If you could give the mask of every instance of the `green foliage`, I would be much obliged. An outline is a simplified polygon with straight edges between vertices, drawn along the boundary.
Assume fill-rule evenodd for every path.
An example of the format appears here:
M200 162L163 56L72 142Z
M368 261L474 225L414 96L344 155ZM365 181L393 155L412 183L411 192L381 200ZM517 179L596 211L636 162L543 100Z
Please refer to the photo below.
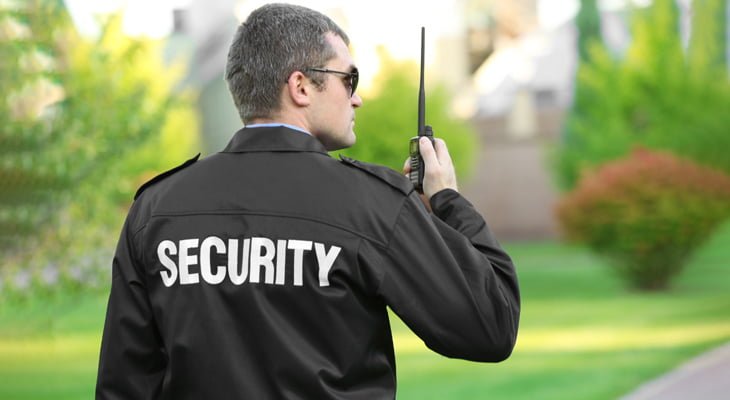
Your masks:
M574 187L583 170L626 155L634 145L671 151L711 167L730 172L730 160L726 149L730 148L729 125L730 83L724 61L725 56L717 38L725 27L719 15L724 15L724 2L719 0L693 1L693 28L688 50L684 52L679 35L677 12L673 0L656 0L650 8L634 11L631 45L622 59L614 59L603 45L596 42L589 49L590 57L580 65L577 78L576 101L569 117L563 142L556 155L556 172L560 184L566 191Z
M696 2L693 19L693 29L692 34L698 39L691 42L689 46L691 69L697 74L701 74L706 71L719 67L723 68L727 66L727 62L725 50L727 45L727 38L726 34L727 24L725 8L726 6L724 0L702 0ZM716 78L722 78L721 74Z
M418 67L412 63L398 62L381 52L382 67L380 75L376 78L374 95L364 97L362 108L357 110L355 130L357 135L357 143L351 148L340 152L345 155L364 161L385 165L400 172L408 155L409 139L417 134ZM458 174L463 177L472 165L476 140L473 131L466 122L452 117L449 113L449 96L445 89L439 87L434 89L426 88L426 123L432 126L436 137L444 139L447 144Z
M600 41L601 35L601 22L597 2L597 0L581 0L580 10L576 18L576 23L579 33L578 42L580 56L581 60L586 60L588 57L588 50L590 45L596 41Z
M0 81L0 92L4 94L4 101L0 103L0 151L0 245L0 252L7 252L16 242L18 237L30 234L52 214L52 203L58 199L57 191L69 186L73 181L69 168L70 161L58 150L64 139L63 133L54 129L53 122L57 118L58 104L65 96L65 90L58 82L65 79L67 71L65 55L59 45L63 41L62 32L69 24L57 2L41 2L32 6L10 8L0 5Z
M44 291L77 290L106 285L115 241L135 189L155 172L171 167L185 159L196 139L196 122L189 93L173 94L173 88L182 71L179 66L164 66L160 43L122 35L120 15L108 17L100 36L93 40L76 35L60 2L44 0L20 6L5 13L26 25L27 39L1 42L0 53L15 53L19 62L8 67L14 74L0 76L0 85L10 88L10 101L0 105L0 124L11 128L0 132L4 162L0 166L0 193L10 193L14 196L0 196L0 220L4 249L0 256L0 288L8 296L26 296ZM57 94L51 97L46 90L25 90L46 79ZM39 47L38 41L43 41L44 55L22 62ZM33 73L33 62L50 66ZM15 221L24 215L30 216L21 224Z
M557 215L569 238L585 243L594 250L613 261L621 275L639 289L662 289L679 272L695 249L705 241L730 214L730 176L665 153L637 150L629 158L607 163L598 170L582 179L576 189L560 201Z

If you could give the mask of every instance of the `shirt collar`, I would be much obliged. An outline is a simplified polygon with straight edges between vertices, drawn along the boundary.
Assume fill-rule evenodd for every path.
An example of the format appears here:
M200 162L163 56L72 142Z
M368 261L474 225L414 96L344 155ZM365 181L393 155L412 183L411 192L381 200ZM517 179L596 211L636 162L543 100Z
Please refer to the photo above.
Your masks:
M279 124L272 126L262 126L246 127L236 132L228 144L221 152L226 153L259 152L316 152L328 155L327 151L321 142L313 136L302 134L301 129L295 129Z
M295 130L299 131L306 134L311 135L311 133L300 127L294 125L283 123L275 122L273 123L266 123L252 124L246 125L247 128L266 127L286 127Z

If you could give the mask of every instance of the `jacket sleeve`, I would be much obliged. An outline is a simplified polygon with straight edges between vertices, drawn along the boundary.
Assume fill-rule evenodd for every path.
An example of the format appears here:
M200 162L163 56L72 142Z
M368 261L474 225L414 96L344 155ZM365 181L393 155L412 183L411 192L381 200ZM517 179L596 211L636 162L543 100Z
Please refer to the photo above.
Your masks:
M112 283L102 340L96 388L96 399L153 399L159 396L165 371L166 359L160 336L155 324L148 296L146 290L144 276L134 249L134 232L130 231L130 219L129 217L122 231L113 261Z
M433 350L445 356L476 361L500 361L509 357L515 344L519 321L520 301L516 274L512 261L493 237L484 220L468 201L455 191L446 189L431 197L432 215L426 211L416 194L412 193L403 206L386 249L381 251L379 293L399 317Z

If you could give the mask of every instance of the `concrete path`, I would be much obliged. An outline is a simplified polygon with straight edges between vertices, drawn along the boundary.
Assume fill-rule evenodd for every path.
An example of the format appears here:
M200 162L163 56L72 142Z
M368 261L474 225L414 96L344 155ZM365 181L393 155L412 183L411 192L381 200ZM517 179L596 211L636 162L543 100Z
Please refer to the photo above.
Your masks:
M632 393L622 398L624 400L683 400L689 399L698 400L725 400L730 399L730 342L725 345L710 351L693 359L667 374L645 384Z

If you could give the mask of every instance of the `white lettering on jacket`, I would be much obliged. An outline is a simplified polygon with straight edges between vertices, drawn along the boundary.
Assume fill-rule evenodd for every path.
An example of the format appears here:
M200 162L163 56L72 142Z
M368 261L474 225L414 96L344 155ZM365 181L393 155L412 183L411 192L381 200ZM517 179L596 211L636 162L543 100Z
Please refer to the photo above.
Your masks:
M314 251L314 257L309 257L310 263L316 260L317 274L317 282L320 287L330 286L329 275L341 251L341 247L331 245L328 249L325 244L311 241L290 239L276 241L263 237L224 240L216 236L210 236L203 239L184 239L177 242L166 240L161 241L157 248L158 260L164 268L160 272L162 282L167 288L176 283L183 285L199 284L201 280L211 285L219 285L227 279L236 286L246 282L273 285L284 285L288 282L294 286L304 286L303 271L305 267L305 254ZM215 262L216 256L227 257L227 264ZM289 273L292 278L286 278Z

